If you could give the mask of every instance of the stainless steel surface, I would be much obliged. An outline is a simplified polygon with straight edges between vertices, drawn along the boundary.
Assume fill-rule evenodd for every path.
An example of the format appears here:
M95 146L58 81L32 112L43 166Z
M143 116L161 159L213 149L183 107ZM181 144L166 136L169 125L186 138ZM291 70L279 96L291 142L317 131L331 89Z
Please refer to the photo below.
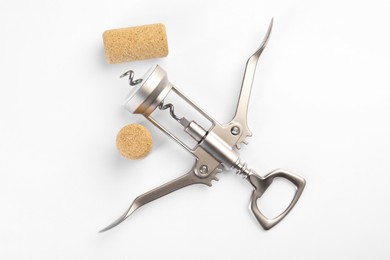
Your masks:
M225 125L220 124L200 108L169 82L165 71L158 66L152 67L142 80L142 84L136 85L136 89L124 105L130 112L142 114L162 131L188 151L194 155L196 159L195 164L189 172L181 177L144 194L136 198L128 210L116 221L100 232L108 230L119 224L133 213L138 208L152 201L184 187L194 184L203 184L211 186L211 180L217 180L216 174L224 169L234 169L252 185L253 191L250 201L250 209L264 229L270 229L285 217L295 205L301 195L305 185L305 179L284 170L276 170L263 177L258 175L245 164L241 162L239 155L236 149L240 148L241 143L246 143L246 138L252 135L247 124L247 112L250 95L257 62L268 41L272 29L273 21L272 19L267 32L259 49L248 59L236 112L232 121ZM257 201L264 193L272 183L275 178L283 178L295 185L296 191L293 199L284 212L272 219L267 218L259 209ZM164 99L171 91L175 93L213 124L209 129L205 129L190 118L178 117L174 111L174 104L164 104ZM169 109L171 117L182 125L184 131L197 142L195 148L190 148L178 137L169 131L150 114L158 107L162 110ZM129 81L131 85L133 74L129 72Z
M239 163L233 167L237 170L237 174L241 175L252 185L254 189L251 197L250 204L250 208L255 217L265 230L267 230L271 228L280 222L291 210L295 205L300 197L302 193L306 183L304 179L294 174L284 170L280 169L275 170L263 177L258 175L253 170L248 168L246 164ZM281 178L285 179L289 181L295 186L296 190L295 194L292 200L287 208L280 214L276 217L271 219L266 217L260 210L258 206L257 201L264 193L270 186L275 178Z
M191 121L184 130L194 139L198 142L201 142L204 137L207 133L205 129L204 129L194 121Z
M247 144L246 138L252 136L252 134L247 123L247 114L250 97L254 77L256 70L257 63L259 58L266 46L268 42L272 30L273 22L272 18L268 30L264 38L262 43L259 48L248 60L246 66L242 84L238 102L235 115L231 122L227 125L233 125L232 132L234 127L239 127L241 134L235 144L238 149L240 149L240 144L242 143Z
M172 89L172 85L168 81L166 73L162 68L157 65L155 65L144 75L140 81L142 84L135 85L126 101L124 105L127 110L132 113L138 114L142 114L145 116L149 116L160 104Z
M305 180L301 177L281 169L278 169L262 177L252 172L247 179L253 186L254 188L251 198L250 207L252 211L256 218L265 230L267 230L271 228L280 222L291 210L295 205L300 197L306 184ZM294 197L287 208L280 214L276 217L272 219L267 218L266 216L261 213L257 204L257 200L261 197L266 190L273 182L274 178L283 178L289 181L295 185L296 189Z
M139 208L146 204L150 202L166 195L172 192L190 185L197 184L203 184L208 186L212 186L212 180L219 180L214 176L220 171L218 168L214 169L211 173L206 176L202 177L202 178L195 174L195 164L190 171L186 174L174 180L156 188L137 197L127 211L119 218L114 222L99 232L103 232L108 230L116 226L122 222L134 212Z
M273 25L273 18L270 23L266 34L259 48L251 55L247 61L246 65L240 93L235 114L232 120L228 123L224 125L217 125L214 129L215 133L220 136L231 146L235 146L235 148L240 149L242 143L248 144L247 138L253 135L249 128L247 122L247 113L251 91L253 81L256 69L257 63L259 58L266 46L270 37Z
M234 166L239 159L239 154L230 146L219 136L218 136L213 130L208 133L207 133L203 139L203 140L199 145L206 151L227 168L230 168Z

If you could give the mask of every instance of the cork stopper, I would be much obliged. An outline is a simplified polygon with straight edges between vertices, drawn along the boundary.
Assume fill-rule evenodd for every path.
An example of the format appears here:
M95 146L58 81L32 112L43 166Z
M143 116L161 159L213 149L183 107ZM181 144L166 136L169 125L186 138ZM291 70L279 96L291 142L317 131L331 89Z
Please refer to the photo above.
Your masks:
M121 129L117 135L116 142L117 147L122 156L128 159L134 160L139 159L146 157L149 153L152 147L153 142L152 141L152 137L149 131L144 126L137 124L130 124L125 126Z
M165 28L164 24L158 23L160 24L154 24L118 29L108 30L103 33L103 40L105 49L105 53L107 61L109 64L149 59L151 58L166 57L168 54L168 46Z

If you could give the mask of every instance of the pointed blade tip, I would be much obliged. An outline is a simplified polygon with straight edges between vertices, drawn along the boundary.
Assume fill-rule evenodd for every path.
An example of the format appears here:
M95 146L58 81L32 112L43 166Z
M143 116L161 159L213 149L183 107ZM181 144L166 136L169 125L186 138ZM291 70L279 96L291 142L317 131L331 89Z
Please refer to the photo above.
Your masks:
M113 223L99 231L98 233L103 233L113 228L119 224L120 224L120 222L118 223L115 222Z

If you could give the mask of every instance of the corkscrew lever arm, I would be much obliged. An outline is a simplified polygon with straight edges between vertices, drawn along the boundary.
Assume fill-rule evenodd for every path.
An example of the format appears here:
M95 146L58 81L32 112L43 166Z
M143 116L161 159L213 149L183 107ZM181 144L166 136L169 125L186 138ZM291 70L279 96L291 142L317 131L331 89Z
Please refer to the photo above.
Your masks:
M111 224L98 232L104 232L109 230L120 224L139 208L148 203L171 193L182 188L195 184L203 184L211 187L211 180L217 180L216 174L221 171L216 167L207 178L201 178L195 174L195 164L191 170L186 174L156 188L141 195L136 198L128 209L124 214Z
M265 36L262 43L255 53L250 56L246 64L245 70L240 93L235 114L234 118L226 125L236 125L241 128L240 132L240 138L236 143L236 147L240 149L240 143L247 143L246 138L252 136L252 133L249 129L247 122L247 114L249 101L251 93L252 85L254 77L256 70L257 63L261 54L265 48L267 44L272 30L273 22L273 18L272 18Z

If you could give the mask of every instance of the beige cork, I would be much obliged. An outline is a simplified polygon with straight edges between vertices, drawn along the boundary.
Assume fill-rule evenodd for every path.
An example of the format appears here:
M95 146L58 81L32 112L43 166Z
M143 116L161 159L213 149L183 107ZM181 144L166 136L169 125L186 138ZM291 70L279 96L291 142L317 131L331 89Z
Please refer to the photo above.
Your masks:
M168 56L168 46L165 26L160 23L158 24L154 24L118 29L108 30L103 33L103 40L107 62L111 64L125 62L141 60L153 58L164 57Z
M149 131L144 126L137 124L129 124L122 128L117 135L116 144L119 151L125 158L133 160L138 159L142 159L148 155L152 147L152 137Z

